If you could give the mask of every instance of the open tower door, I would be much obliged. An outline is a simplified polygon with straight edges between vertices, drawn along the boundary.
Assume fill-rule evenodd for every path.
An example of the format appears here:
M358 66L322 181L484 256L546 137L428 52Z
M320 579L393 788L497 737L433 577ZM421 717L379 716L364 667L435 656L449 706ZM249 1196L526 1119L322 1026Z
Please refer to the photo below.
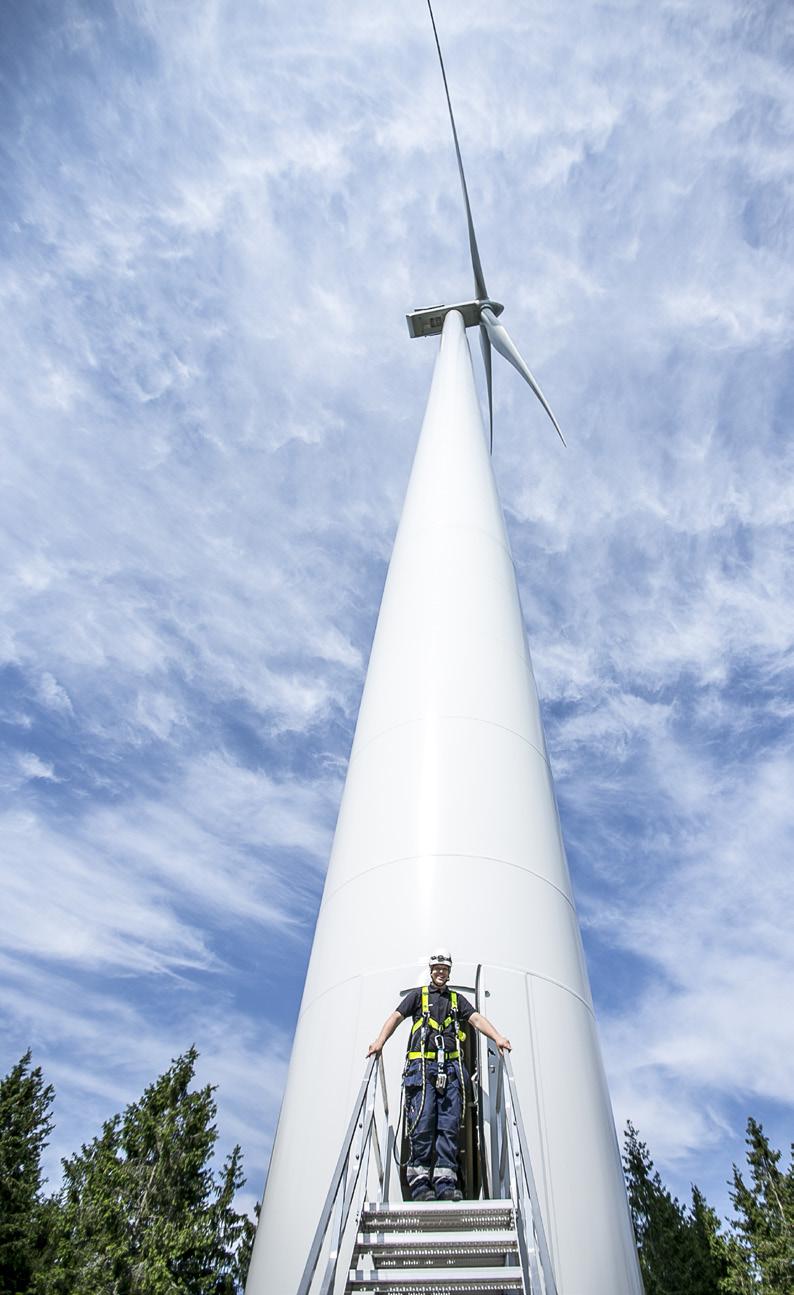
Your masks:
M484 1180L483 1142L479 1076L478 1070L480 1053L477 1031L469 1028L461 1047L466 1097L459 1137L459 1185L465 1200L475 1200L488 1193ZM411 1199L406 1173L410 1150L408 1113L404 1109L397 1142L399 1153L399 1179L404 1200ZM467 983L451 981L448 988L462 994L476 1006L476 986Z

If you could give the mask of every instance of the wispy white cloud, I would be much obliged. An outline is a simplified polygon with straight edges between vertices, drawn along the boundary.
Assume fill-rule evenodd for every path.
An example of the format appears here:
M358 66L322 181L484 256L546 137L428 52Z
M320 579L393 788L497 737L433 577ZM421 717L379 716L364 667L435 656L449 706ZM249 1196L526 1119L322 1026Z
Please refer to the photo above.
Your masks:
M128 973L161 973L193 968L220 969L211 929L245 921L250 929L284 934L301 927L315 902L316 881L312 873L296 883L284 871L283 851L293 852L303 867L322 869L329 844L332 800L337 783L275 784L268 776L214 757L195 761L165 796L141 795L123 805L96 805L75 819L49 822L33 809L8 811L1 822L8 873L1 926L5 948L77 967ZM25 778L53 780L53 771L32 755L22 758Z
M22 776L26 779L39 779L47 781L59 781L52 765L42 760L34 753L22 753L18 758L18 763Z

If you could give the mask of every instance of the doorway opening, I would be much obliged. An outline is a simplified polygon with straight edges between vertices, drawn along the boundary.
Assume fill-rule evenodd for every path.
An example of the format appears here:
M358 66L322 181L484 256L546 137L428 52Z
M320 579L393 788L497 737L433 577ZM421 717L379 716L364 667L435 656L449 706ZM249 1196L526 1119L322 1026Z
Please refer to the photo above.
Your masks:
M482 1195L487 1195L487 1190L483 1191L484 1181L482 1110L478 1069L478 1042L477 1033L472 1027L466 1030L466 1040L461 1044L466 1096L465 1116L459 1132L458 1156L459 1164L457 1187L462 1191L464 1199L477 1199ZM403 1200L410 1200L406 1169L411 1147L407 1134L407 1112L404 1111L399 1146L400 1178ZM469 986L452 985L448 986L475 1001L475 989ZM449 1064L457 1067L457 1061Z

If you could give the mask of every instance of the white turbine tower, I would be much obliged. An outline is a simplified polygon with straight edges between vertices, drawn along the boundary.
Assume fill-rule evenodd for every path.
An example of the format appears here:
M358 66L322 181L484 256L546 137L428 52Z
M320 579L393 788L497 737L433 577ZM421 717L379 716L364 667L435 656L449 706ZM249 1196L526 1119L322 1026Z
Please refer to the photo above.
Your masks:
M477 398L465 327L480 325L492 428L490 349L492 344L519 370L557 425L533 377L496 317L502 311L485 290L449 94L444 77L467 216L477 300L409 315L412 336L442 332L433 382L382 599L307 976L248 1282L246 1295L295 1295L363 1071L367 1045L404 990L422 982L431 945L442 939L453 949L453 981L464 988L477 985L483 1009L512 1040L516 1086L558 1295L643 1295L585 964L511 554ZM383 1052L391 1105L397 1105L405 1039L398 1035ZM388 1195L402 1198L394 1173Z

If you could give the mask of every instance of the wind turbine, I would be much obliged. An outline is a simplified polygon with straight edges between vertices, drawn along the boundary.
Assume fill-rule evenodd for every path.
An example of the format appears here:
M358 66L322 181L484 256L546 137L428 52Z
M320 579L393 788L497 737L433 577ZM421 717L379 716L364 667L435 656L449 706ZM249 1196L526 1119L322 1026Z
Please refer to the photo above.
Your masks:
M560 431L538 386L498 318L502 306L487 296L455 130L452 123L469 229L476 300L409 315L411 335L441 334L432 384L383 592L307 974L245 1295L303 1295L324 1280L316 1240L336 1209L343 1219L376 1160L390 1165L401 1140L393 1125L373 1157L358 1137L367 1120L356 1103L368 1044L388 1009L426 975L426 955L437 940L453 948L455 984L506 1030L514 1045L516 1107L523 1112L528 1157L537 1181L538 1215L547 1236L552 1281L531 1284L532 1295L642 1295L642 1284L592 999L510 545L479 405L466 327L480 327L491 414L491 346L516 366ZM484 1136L477 1152L485 1180L512 1157L497 1152L498 1110L487 1057L482 1063ZM392 1110L399 1105L405 1032L392 1040L382 1059ZM335 1266L342 1247L334 1240L330 1290L394 1290L395 1271L348 1285ZM449 1272L434 1290L515 1289L516 1267L495 1278L455 1285ZM382 1203L397 1210L405 1208L397 1172L381 1184ZM399 1289L430 1289L428 1269ZM490 1204L476 1199L466 1208L483 1211Z
M540 387L504 325L498 319L504 309L503 304L492 299L488 293L478 247L459 142L442 51L431 3L427 1L442 74L453 137L466 216L476 299L451 306L443 305L415 310L406 316L410 335L414 337L430 336L441 333L446 315L452 308L460 312L467 328L479 324L480 342L486 378L489 415L489 441L491 452L493 448L493 404L491 347L495 348L517 371L529 385L549 417L563 444L566 444L558 422Z

